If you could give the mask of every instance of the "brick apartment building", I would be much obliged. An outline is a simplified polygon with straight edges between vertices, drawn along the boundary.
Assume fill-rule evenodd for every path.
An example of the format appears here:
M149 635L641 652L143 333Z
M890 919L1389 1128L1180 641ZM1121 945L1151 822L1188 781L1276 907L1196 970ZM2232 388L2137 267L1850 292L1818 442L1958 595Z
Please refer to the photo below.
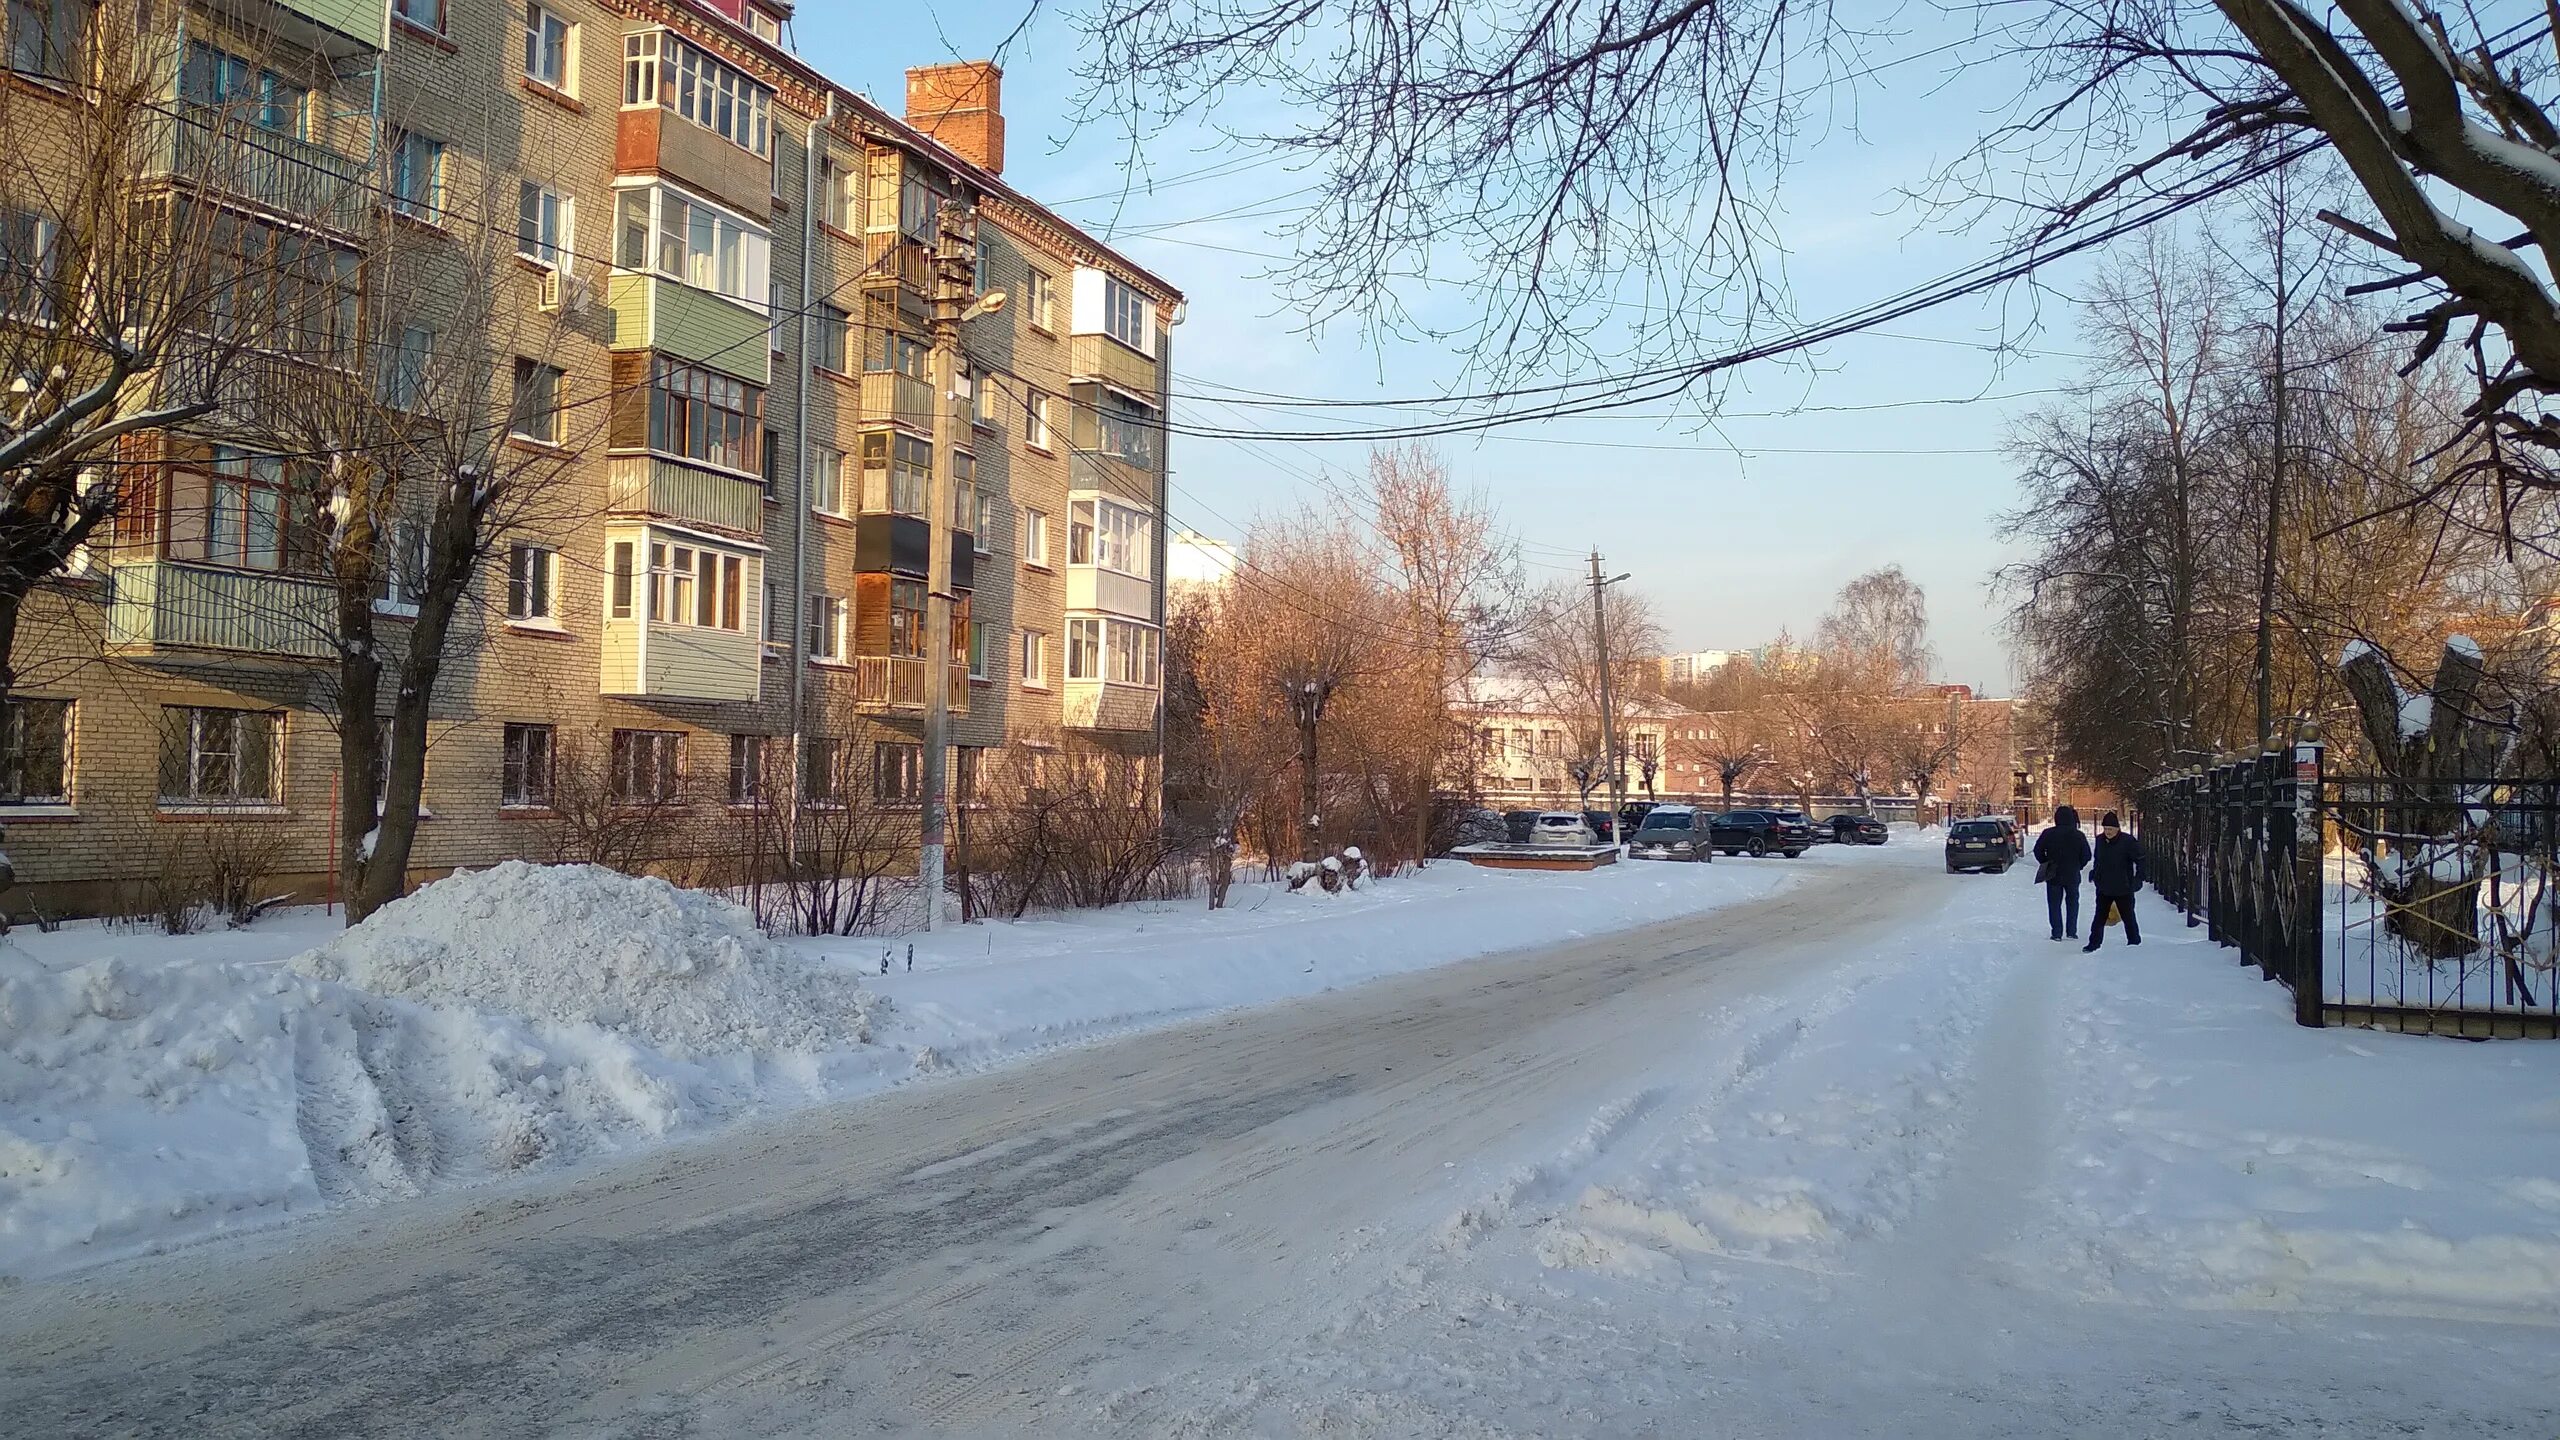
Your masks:
M927 554L935 527L950 534L954 773L1001 749L1095 753L1149 776L1159 745L1166 410L1178 292L1005 183L1001 72L983 63L910 70L905 116L890 115L784 48L789 5L745 0L195 0L155 7L111 0L167 41L171 112L249 101L271 162L210 177L177 158L135 188L173 187L258 242L317 262L325 284L371 284L344 233L392 222L416 254L468 253L474 195L498 195L503 309L545 319L538 349L489 357L515 417L507 444L561 465L549 521L508 535L481 571L435 700L414 869L423 873L551 852L568 767L599 774L615 800L665 810L672 852L716 849L730 807L752 798L779 745L809 799L851 782L896 805L920 799ZM20 878L56 907L109 906L202 823L273 827L283 884L317 891L335 863L330 593L293 543L295 467L213 419L127 440L115 531L31 599L1 766L0 816ZM933 246L946 205L974 214L976 288L1008 303L965 323L956 428L925 377ZM12 4L8 24L76 38L57 46L10 34L15 123L82 102L74 46L86 3ZM351 353L379 357L461 343L422 325L362 337ZM953 505L925 513L937 429L948 444ZM396 578L377 608L395 628L403 610ZM44 217L11 217L10 234L43 234Z

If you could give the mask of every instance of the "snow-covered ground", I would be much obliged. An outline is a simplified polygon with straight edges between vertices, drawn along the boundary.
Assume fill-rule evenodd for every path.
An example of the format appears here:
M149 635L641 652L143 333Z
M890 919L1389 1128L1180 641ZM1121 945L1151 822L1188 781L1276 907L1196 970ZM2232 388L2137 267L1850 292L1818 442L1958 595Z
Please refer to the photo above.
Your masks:
M349 935L316 911L285 912L244 930L179 937L93 922L0 938L0 1279L46 1275L118 1256L316 1213L577 1164L761 1112L856 1096L918 1076L997 1064L1027 1053L1505 950L1696 913L1780 887L1793 866L1747 862L1710 865L1628 864L1584 875L1517 874L1443 864L1336 896L1242 884L1223 913L1191 901L967 927L913 939L881 940L766 941L735 907L647 880L516 865L432 885Z

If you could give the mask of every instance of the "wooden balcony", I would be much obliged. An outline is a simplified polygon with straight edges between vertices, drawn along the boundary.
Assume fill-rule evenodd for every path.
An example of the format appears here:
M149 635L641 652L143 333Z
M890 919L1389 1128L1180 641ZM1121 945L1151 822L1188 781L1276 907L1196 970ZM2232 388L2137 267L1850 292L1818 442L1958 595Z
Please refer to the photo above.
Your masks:
M1071 337L1068 368L1071 381L1098 381L1110 384L1155 403L1163 388L1158 362L1105 335L1079 334Z
M607 285L606 300L612 314L612 350L651 350L699 364L760 386L770 385L771 323L767 315L740 302L654 274L615 271Z
M932 434L935 421L934 393L930 381L897 372L867 372L861 378L862 420L866 423L894 423L925 435Z
M895 231L874 231L865 235L865 268L861 282L867 287L895 287L912 294L918 304L918 312L931 293L932 266L930 252L924 244Z
M645 515L761 539L763 531L764 488L758 483L724 472L654 455L617 455L610 459L607 506L612 513Z
M853 657L854 703L864 709L921 713L926 703L926 662L921 658L868 655ZM949 704L952 715L968 714L969 688L966 664L957 662L949 667Z
M103 647L110 653L132 658L237 662L249 658L307 661L333 658L334 590L328 583L306 578L167 560L115 564L111 568Z

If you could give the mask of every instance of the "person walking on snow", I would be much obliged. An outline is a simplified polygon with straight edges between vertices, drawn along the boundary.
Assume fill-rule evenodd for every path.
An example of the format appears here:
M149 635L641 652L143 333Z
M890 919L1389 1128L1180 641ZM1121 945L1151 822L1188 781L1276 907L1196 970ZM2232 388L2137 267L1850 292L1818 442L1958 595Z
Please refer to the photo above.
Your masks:
M2128 944L2138 946L2142 941L2134 910L2134 897L2144 878L2144 861L2139 839L2122 831L2117 813L2108 811L2102 818L2101 831L2092 849L2091 878L2095 898L2090 937L2083 951L2093 952L2100 948L2104 928L2111 910L2122 920Z
M2080 878L2092 852L2075 807L2063 805L2056 808L2051 826L2038 836L2031 853L2038 865L2037 876L2045 886L2052 940L2076 939L2080 915Z

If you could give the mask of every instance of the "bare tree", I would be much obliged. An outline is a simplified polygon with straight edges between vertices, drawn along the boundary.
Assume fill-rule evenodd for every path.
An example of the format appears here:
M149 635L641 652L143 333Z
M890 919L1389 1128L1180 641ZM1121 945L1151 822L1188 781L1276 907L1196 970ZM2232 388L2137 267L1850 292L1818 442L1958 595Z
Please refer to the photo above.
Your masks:
M1926 681L1936 660L1928 638L1928 616L1925 592L1895 564L1853 578L1840 589L1833 606L1819 621L1815 647L1824 664L1847 684L1881 695L1896 694Z
M1545 712L1562 717L1568 746L1567 769L1581 791L1587 809L1590 791L1627 772L1629 718L1648 685L1649 657L1663 649L1662 630L1647 596L1625 583L1610 585L1604 592L1604 615L1609 634L1606 685L1587 590L1570 582L1559 582L1537 597L1509 659ZM1618 753L1608 754L1606 736L1617 737Z
M1713 768L1719 781L1724 809L1732 809L1736 787L1746 782L1750 775L1774 762L1774 753L1770 743L1768 718L1762 711L1753 710L1728 712L1710 716L1703 757Z
M1366 547L1345 521L1308 512L1290 521L1258 525L1245 546L1246 563L1273 586L1259 601L1263 682L1284 708L1297 736L1299 859L1312 863L1324 854L1319 732L1336 696L1353 681L1380 673L1389 662L1385 639L1391 625Z

